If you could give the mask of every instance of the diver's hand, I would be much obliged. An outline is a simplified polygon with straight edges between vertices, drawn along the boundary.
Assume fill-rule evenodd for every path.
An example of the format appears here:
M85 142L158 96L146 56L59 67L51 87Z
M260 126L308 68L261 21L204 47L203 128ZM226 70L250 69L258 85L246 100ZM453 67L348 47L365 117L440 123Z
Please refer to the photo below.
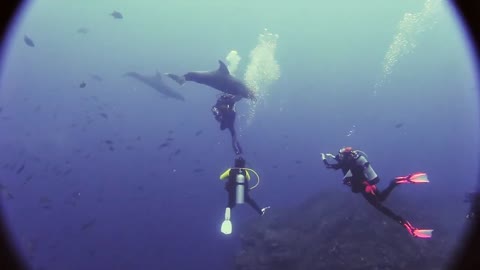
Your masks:
M371 193L369 194L375 195L376 190L376 186L371 184L367 181L364 181L363 183L365 186L365 192L367 193Z
M325 155L330 158L335 159L335 155L328 153Z
M322 160L326 168L332 168L332 165L328 163L328 161L326 159L326 155L323 153L321 153Z

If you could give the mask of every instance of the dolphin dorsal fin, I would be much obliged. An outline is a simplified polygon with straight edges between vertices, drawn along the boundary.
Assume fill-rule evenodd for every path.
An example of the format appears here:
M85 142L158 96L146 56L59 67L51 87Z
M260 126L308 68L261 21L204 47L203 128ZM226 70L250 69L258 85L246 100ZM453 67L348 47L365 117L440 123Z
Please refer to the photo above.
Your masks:
M230 73L227 67L223 61L219 60L218 59L219 65L218 73L219 72L223 74L228 75L230 74Z

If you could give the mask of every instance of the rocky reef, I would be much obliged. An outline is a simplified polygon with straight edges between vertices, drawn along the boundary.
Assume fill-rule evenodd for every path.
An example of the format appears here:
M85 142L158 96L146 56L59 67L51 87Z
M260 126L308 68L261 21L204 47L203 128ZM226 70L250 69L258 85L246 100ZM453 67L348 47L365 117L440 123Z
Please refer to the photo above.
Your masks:
M459 237L459 232L451 233L441 221L441 216L432 212L425 201L395 197L390 199L385 205L411 222L416 227L435 230L431 239L420 239L410 236L404 228L379 212L368 204L361 195L348 192L319 194L295 208L279 212L274 209L267 215L257 220L249 222L241 233L241 249L236 256L234 270L305 270L328 269L380 269L384 270L403 269L446 269ZM435 207L437 212L443 211Z

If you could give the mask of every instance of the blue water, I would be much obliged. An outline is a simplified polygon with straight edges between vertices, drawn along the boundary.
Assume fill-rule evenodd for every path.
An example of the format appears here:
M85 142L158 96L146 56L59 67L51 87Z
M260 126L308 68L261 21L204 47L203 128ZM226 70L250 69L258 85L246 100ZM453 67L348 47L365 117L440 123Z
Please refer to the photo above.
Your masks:
M251 103L242 100L237 106L239 117L237 125L247 161L261 176L260 187L251 194L261 206L270 205L273 211L294 207L319 191L348 192L338 181L339 176L323 169L319 154L350 145L365 151L383 181L415 171L426 171L431 181L430 186L394 191L399 196L425 198L426 208L433 209L457 237L461 235L468 205L462 203L464 192L474 189L478 158L478 114L477 79L468 41L452 9L445 2L432 13L425 12L425 1L407 0L396 3L381 1L273 1L112 1L35 1L25 6L23 13L11 29L9 43L4 52L0 90L0 178L4 219L19 250L34 269L231 269L233 257L238 251L240 224L259 219L248 206L234 208L234 233L229 237L219 233L226 203L226 194L217 176L234 163L228 131L220 131L210 111L219 91L191 82L181 87L168 83L186 97L185 102L165 98L154 90L122 76L127 70L152 75L155 71L181 73L193 70L214 70L231 50L237 50L242 58L238 72L242 75L249 62L249 53L258 43L258 37L265 27L279 36L274 56L280 68L280 77L263 90L266 95L255 108L255 116L249 116ZM391 74L384 71L386 56L399 33L407 36L408 52L396 54ZM407 12L419 15L413 29L399 27ZM169 137L175 138L168 148L156 149ZM108 14L116 9L125 17L117 20ZM24 44L24 34L33 39L35 48ZM438 206L449 200L452 204L448 211ZM102 82L91 79L91 74L102 76ZM110 150L105 140L113 141L114 151ZM77 33L80 27L88 29L87 33Z

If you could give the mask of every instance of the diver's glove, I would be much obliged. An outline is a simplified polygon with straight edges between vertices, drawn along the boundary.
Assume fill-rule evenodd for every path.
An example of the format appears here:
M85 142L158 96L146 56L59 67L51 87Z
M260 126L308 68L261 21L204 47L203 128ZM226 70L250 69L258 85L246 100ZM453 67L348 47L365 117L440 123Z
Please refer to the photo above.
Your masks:
M363 183L365 186L365 192L374 195L376 191L376 185L373 185L368 182L369 181L364 181Z
M326 158L326 154L322 153L321 154L322 160L324 164L326 167L327 168L332 168L332 165L328 163L327 159Z

